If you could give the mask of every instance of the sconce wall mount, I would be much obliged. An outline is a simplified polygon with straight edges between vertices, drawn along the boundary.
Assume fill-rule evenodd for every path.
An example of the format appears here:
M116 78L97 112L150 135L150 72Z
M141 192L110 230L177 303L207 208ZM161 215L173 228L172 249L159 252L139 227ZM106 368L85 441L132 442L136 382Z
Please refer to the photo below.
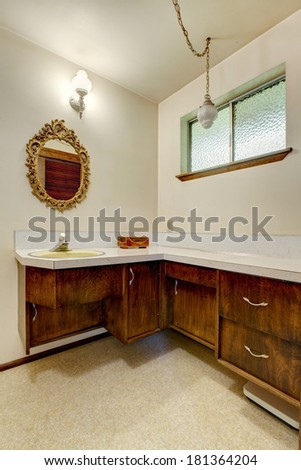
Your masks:
M73 91L77 93L72 95L69 100L70 105L73 109L79 113L79 117L82 118L82 115L85 108L84 97L91 91L92 87L91 81L89 79L87 73L83 70L79 70L76 75L72 80L71 84Z

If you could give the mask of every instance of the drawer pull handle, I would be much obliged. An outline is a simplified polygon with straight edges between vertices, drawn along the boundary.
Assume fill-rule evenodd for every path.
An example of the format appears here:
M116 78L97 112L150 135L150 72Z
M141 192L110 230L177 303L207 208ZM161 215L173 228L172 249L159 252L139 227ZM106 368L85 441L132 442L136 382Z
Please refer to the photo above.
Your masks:
M178 287L178 280L175 280L175 288L174 295L177 295L178 293L178 289L177 291Z
M37 317L38 312L35 304L33 303L32 302L33 311L34 309L34 314L32 320L34 323Z
M268 303L264 302L258 303L252 303L248 298L244 297L243 298L244 302L245 301L251 305L257 307L264 307L268 306Z
M264 354L256 354L252 352L250 348L246 345L244 345L245 349L254 357L258 358L262 358L266 359L270 357L269 356Z
M131 277L132 276L129 282L129 286L131 286L133 283L135 276L132 268L130 267L129 271L130 270Z

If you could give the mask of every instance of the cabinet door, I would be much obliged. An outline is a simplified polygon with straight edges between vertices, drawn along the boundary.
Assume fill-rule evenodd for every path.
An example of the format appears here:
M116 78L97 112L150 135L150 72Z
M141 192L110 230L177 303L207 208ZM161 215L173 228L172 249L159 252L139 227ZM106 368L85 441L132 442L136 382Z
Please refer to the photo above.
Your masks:
M46 343L61 338L77 334L103 326L102 302L112 298L112 306L114 300L118 301L124 293L124 266L102 266L56 270L31 267L26 267L26 350L28 354L31 347Z
M135 263L128 266L128 310L127 333L127 339L129 340L159 331L159 284L160 274L158 262L149 262L147 263Z
M30 303L26 303L28 321L29 339L29 347L32 347L47 343L54 340L93 329L98 328L102 326L102 317L101 302L95 302L59 308L54 309Z
M216 300L216 289L204 286L195 284L181 280L175 279L168 279L168 307L170 315L170 326L174 328L213 349L215 344L216 322L217 313Z
M123 291L123 271L122 266L94 266L96 267L77 268L54 270L31 267L26 267L26 301L52 308L57 308L80 304L96 302L104 298L122 295Z

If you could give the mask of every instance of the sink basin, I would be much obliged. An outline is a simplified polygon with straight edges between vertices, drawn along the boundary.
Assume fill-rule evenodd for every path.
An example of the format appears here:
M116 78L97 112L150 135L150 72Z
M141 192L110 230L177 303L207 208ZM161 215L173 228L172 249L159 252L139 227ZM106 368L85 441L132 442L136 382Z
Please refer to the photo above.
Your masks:
M34 251L28 254L31 256L41 258L64 258L62 259L71 258L88 258L101 256L105 254L105 252L98 250L82 250L78 249L78 250L74 249L76 250L62 251L52 251L48 250L40 251Z

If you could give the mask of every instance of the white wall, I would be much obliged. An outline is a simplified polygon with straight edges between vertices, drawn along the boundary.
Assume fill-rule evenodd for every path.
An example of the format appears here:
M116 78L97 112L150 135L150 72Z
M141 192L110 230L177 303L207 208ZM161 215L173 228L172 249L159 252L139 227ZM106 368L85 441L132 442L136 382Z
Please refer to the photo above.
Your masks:
M43 216L49 220L49 210L32 194L26 174L26 143L45 123L55 119L64 119L67 127L74 129L80 140L90 154L91 182L87 197L78 207L63 213L72 222L72 216L80 216L81 230L87 230L87 216L97 217L100 209L105 208L108 215L112 215L114 210L120 207L121 213L129 218L139 214L150 220L157 215L157 105L128 91L123 88L88 71L93 86L82 121L69 105L70 81L80 67L7 32L0 30L0 87L1 91L0 124L1 155L0 162L0 187L1 233L0 256L1 269L0 280L0 363L6 363L25 355L19 338L17 326L17 264L14 258L14 230L26 230L30 219L35 216Z
M228 227L229 220L235 216L243 216L249 220L252 206L258 206L260 218L270 215L275 216L266 227L271 235L296 235L301 233L301 214L300 210L301 192L301 126L300 122L301 98L300 88L301 78L301 9L298 12L263 35L215 67L210 70L210 92L213 100L219 97L284 62L286 63L287 88L287 146L293 147L294 151L281 162L185 182L181 182L174 176L180 173L180 118L198 107L202 102L205 88L204 75L159 104L159 213L167 218L174 216L187 217L191 209L196 208L197 214L205 219L211 216L220 217L220 223L215 225L214 233L219 233L219 227ZM219 40L212 40L211 55L214 56L214 49L219 47ZM246 234L251 234L251 225L240 226ZM198 226L198 232L204 232L201 222ZM185 230L189 230L188 223Z

